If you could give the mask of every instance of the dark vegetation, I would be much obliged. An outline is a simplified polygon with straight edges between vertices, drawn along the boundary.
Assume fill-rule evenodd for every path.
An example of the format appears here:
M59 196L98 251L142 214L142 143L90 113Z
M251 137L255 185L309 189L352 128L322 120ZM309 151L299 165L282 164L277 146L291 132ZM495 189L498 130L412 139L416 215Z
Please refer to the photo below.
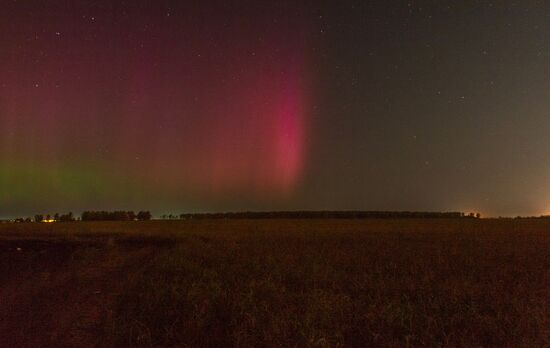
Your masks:
M148 211L141 211L136 214L135 212L131 211L84 211L79 220L83 221L142 221L151 220L152 214ZM48 215L40 214L35 215L34 218L26 217L28 218L17 218L12 221L18 223L27 222L25 223L34 222L70 222L77 221L78 219L74 217L72 212L69 213L61 215L57 213L53 215L47 214Z
M466 214L462 212L421 212L399 211L276 211L274 212L238 212L216 213L197 213L179 214L180 219L278 219L318 219L322 218L329 219L354 219L377 218L386 218L390 219L401 218L461 218L465 217L472 218L479 218L481 215L472 213Z
M179 215L169 214L165 214L160 217L164 220L191 219L317 219L321 218L328 219L356 219L379 218L393 219L398 218L480 218L480 213L446 212L421 212L399 211L276 211L272 212L233 212L211 213L184 213ZM84 211L81 216L80 221L143 221L152 219L152 214L148 211L141 211L136 214L132 211ZM64 215L60 215L56 213L53 217L49 215L35 215L34 220L30 218L18 218L13 221L17 222L41 222L45 221L66 222L78 220L70 213Z
M84 221L130 221L139 220L141 221L150 220L152 216L150 212L146 211L141 211L136 214L132 211L116 211L112 212L104 211L86 211L82 213L81 220Z
M57 213L52 217L52 216L48 214L49 215L38 214L34 216L34 222L52 221L64 222L68 222L75 221L75 219L72 212L67 213L69 214L63 214L61 215ZM33 221L29 218L28 218L23 221L26 222L31 222ZM16 222L23 222L22 219L16 219Z
M543 219L349 219L201 220L184 221L106 222L51 224L0 224L0 335L2 346L207 346L215 347L302 346L406 347L412 346L469 347L543 347L550 344L550 221Z

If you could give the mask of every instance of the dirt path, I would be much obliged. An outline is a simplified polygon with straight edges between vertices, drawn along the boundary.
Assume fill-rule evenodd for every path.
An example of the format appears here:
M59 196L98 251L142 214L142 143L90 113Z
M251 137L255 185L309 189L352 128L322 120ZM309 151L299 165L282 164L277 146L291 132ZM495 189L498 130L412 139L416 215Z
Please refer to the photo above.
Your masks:
M103 336L104 324L113 313L116 298L123 292L126 280L139 271L141 267L156 251L159 247L145 244L119 247L110 245L96 246L38 245L34 250L31 244L18 247L14 244L7 247L4 242L0 247L2 265L0 269L3 273L0 286L0 347L82 347L97 346L99 336Z

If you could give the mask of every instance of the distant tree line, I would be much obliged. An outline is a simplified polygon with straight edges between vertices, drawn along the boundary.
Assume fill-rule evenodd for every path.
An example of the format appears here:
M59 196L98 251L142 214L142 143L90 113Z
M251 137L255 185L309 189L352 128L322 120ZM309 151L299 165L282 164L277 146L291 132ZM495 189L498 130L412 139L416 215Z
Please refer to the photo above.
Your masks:
M341 219L387 218L476 218L480 218L480 214L471 213L467 214L462 212L422 212L400 211L276 211L274 212L236 212L214 213L186 213L178 215L180 219L273 219L279 218L288 219L320 219L324 218Z
M113 211L111 212L107 211L86 211L82 213L81 218L82 221L131 221L138 220L142 221L149 220L153 217L149 211L141 211L136 214L132 211Z
M28 217L29 218L17 218L13 221L16 222L20 223L25 222L32 222L32 219Z
M64 214L55 213L53 216L49 214L46 215L38 214L34 216L34 221L37 222L42 222L46 221L48 222L52 221L59 222L69 222L74 221L76 220L72 212L68 212L70 213Z
M56 213L53 215L49 214L43 215L45 214L36 214L33 218L29 217L23 218L17 218L12 221L17 222L54 222L52 221L59 222L67 222L74 221L76 220L72 212L70 212L66 214L62 214Z
M120 221L149 220L153 217L149 211L141 211L136 214L132 211L86 211L82 213L80 220L83 221ZM79 220L73 215L72 211L66 214L55 213L54 215L48 214L36 214L33 218L29 217L23 218L17 218L11 221L20 223L27 222L25 223L36 222L69 222Z
M176 220L181 219L327 219L354 219L377 218L384 219L407 218L481 218L480 213L446 212L423 212L401 211L289 211L255 212L251 211L249 212L196 213L183 213L179 215L170 214L161 216L162 219ZM152 219L152 214L148 211L139 211L137 214L132 211L84 211L81 216L80 221L143 221ZM67 214L44 215L40 214L35 215L34 219L30 218L19 218L11 221L20 222L68 222L77 220L71 212Z
M181 219L181 214L180 216L172 214L164 214L159 217L163 220L176 220Z

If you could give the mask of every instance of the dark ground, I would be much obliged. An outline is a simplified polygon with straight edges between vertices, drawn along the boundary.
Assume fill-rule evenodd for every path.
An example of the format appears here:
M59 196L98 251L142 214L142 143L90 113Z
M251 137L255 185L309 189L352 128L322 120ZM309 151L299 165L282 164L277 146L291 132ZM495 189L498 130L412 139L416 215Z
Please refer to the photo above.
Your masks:
M550 220L427 219L395 220L228 220L72 223L44 224L0 224L0 347L49 346L353 346L537 347L550 346Z

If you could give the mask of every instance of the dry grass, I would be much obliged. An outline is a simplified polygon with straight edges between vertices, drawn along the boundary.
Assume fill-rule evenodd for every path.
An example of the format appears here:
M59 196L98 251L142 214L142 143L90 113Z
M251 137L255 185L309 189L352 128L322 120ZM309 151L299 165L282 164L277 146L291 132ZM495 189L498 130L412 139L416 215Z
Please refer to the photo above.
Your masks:
M242 220L178 221L131 223L76 223L48 225L24 224L0 226L0 339L11 345L29 345L174 346L432 346L455 347L489 346L530 347L550 346L550 221L544 220Z

